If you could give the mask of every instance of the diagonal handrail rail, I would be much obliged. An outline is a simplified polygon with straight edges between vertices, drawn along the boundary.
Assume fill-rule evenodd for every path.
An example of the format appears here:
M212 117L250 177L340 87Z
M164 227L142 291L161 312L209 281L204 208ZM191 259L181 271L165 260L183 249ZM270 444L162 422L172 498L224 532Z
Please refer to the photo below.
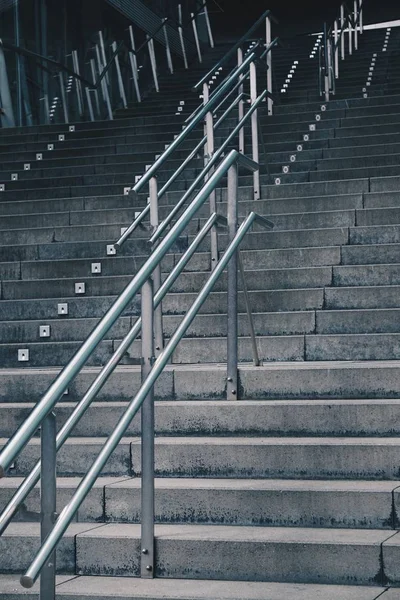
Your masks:
M189 135L204 118L210 110L212 110L219 99L221 99L234 83L237 78L248 69L251 63L255 59L256 55L253 51L240 66L235 70L234 74L230 77L218 91L201 109L198 113L186 126L174 141L170 144L153 164L143 175L140 179L131 189L131 193L136 194L142 190L157 173L159 169L187 138ZM115 245L121 247L138 225L134 221L121 236Z
M248 122L253 114L267 96L267 92L263 91L245 115L233 129L226 138L222 144L207 163L203 169L194 180L179 201L171 210L166 218L162 221L154 232L148 242L152 244L156 242L164 232L199 184L204 178L214 167L225 151L232 139L235 138L244 125Z
M129 348L137 337L141 330L141 318L139 318L129 332L121 342L117 349L92 383L57 435L56 446L57 451L62 447L75 427L84 415L93 401L110 377ZM166 279L154 297L154 310L158 307L174 283L206 237L212 227L216 224L226 225L226 218L213 213L208 219ZM4 533L18 509L39 480L41 471L41 461L39 460L30 473L21 484L0 515L0 536Z
M122 438L124 434L171 357L174 351L211 292L216 282L236 252L241 242L254 223L257 222L268 229L272 224L252 211L239 227L236 234L190 308L163 351L156 360L152 369L134 398L131 402L86 475L81 481L73 497L61 512L51 532L47 537L27 571L21 578L21 583L24 587L31 588L39 575L46 562L55 549L79 508L97 479L104 466ZM239 159L233 153L240 154L233 150L220 168L220 172L224 172ZM250 162L246 164L251 167Z
M104 337L138 292L190 221L214 190L230 166L237 162L252 170L256 170L255 163L251 160L233 149L207 181L203 187L146 261L94 329L73 357L56 378L48 390L16 432L10 439L7 445L0 453L0 478L4 476L6 472L15 459L33 436L43 420L56 404L67 388L71 381L75 378Z
M278 24L279 22L273 15L270 10L266 10L259 18L249 29L236 43L224 56L224 57L217 62L208 73L201 78L193 87L194 90L198 90L204 83L208 81L213 74L221 67L228 62L231 57L234 56L237 51L242 45L260 26L265 20L268 16L274 23Z

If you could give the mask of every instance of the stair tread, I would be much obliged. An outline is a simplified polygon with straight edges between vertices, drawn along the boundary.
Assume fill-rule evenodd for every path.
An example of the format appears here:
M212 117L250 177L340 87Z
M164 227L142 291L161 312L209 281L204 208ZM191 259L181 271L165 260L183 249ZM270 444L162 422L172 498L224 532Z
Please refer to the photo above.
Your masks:
M170 579L163 578L145 579L125 577L69 576L57 576L57 597L61 599L82 600L86 598L103 599L120 598L124 600L136 597L142 600L164 600L168 598L175 600L283 600L339 600L376 600L387 589L383 587L351 586L307 584L296 584L241 581L204 581L185 579ZM19 578L14 575L0 575L0 600L4 597L8 600L7 594L28 597L38 594L39 582L29 592L20 587ZM384 595L391 600L397 600L400 596L400 590L390 590Z

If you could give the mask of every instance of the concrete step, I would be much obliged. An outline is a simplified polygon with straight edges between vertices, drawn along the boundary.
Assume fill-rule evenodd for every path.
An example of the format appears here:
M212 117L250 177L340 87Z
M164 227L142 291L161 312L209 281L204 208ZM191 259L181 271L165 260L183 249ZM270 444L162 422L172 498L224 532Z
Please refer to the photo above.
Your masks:
M398 285L399 281L400 265L396 264L378 264L376 265L350 265L333 267L333 285L346 287L349 286L373 286Z
M397 519L393 518L399 503L399 482L357 481L270 480L184 479L157 479L155 480L156 496L156 523L168 523L287 527L311 527L377 529L393 529L397 527ZM100 477L78 513L78 522L97 522L140 523L140 479ZM38 485L29 496L23 509L13 521L39 521L40 496ZM71 497L79 483L79 478L58 478L57 504L61 510ZM5 484L0 493L0 506L4 506L22 482L22 478L10 477L5 480ZM395 511L391 510L394 501Z
M341 400L325 399L238 400L234 403L222 400L182 401L178 399L157 401L155 405L155 427L157 435L170 436L220 436L253 437L258 436L271 437L353 437L357 438L366 437L383 438L397 436L400 428L400 400L370 399L345 399ZM104 438L110 434L128 405L126 400L94 401L74 430L74 437ZM7 402L0 405L1 422L0 437L8 438L18 428L35 405L31 402ZM63 401L58 403L56 410L57 424L60 429L77 404L70 401ZM136 436L140 435L140 416L136 415L126 434ZM8 478L3 481L7 484Z
M325 310L316 312L316 333L321 334L332 334L377 333L400 333L400 311L397 309L381 309L337 310L333 311Z
M379 264L400 263L400 244L377 244L375 245L349 246L341 248L341 260L342 264L349 265L374 264Z
M116 299L116 295L111 296L73 297L39 298L35 299L29 298L18 300L4 300L0 302L0 319L4 321L20 320L59 319L101 317ZM324 289L320 288L314 288L254 291L249 291L252 310L256 313L270 311L278 312L297 311L306 311L323 308L324 299ZM165 314L181 314L188 310L196 297L197 292L192 294L170 293L163 302L163 310ZM214 314L226 312L226 291L212 292L200 311L200 314ZM123 314L136 316L140 314L140 296L137 296ZM245 312L246 308L241 290L238 295L239 312ZM67 315L58 313L58 303L69 305ZM356 290L366 290L361 288L353 288L356 299L360 293ZM396 287L392 285L393 295L398 292ZM376 293L385 288L373 287Z
M186 600L189 593L192 600L213 600L217 598L221 600L280 600L284 597L288 600L307 600L314 598L322 597L326 600L375 600L385 592L389 600L398 600L398 591L394 589L388 590L383 587L347 586L307 584L295 584L277 583L203 580L200 587L198 580L180 579L145 579L125 577L107 577L57 576L57 594L60 600L81 600L88 598L104 599L112 597L117 598L131 597L132 593L147 600L160 600L166 598L165 593L175 600ZM1 600L14 600L19 597L21 590L18 577L14 575L0 575ZM32 590L23 590L23 594L29 597L37 593L40 584L36 584Z
M251 437L166 437L158 436L156 440L155 459L155 472L159 477L250 478L317 479L398 480L400 445L398 437L362 437ZM103 443L101 438L71 437L59 452L57 472L60 476L83 475L98 455ZM114 476L127 475L138 476L140 472L140 447L139 438L125 436L101 473ZM40 440L34 438L16 460L13 468L9 470L11 476L26 476L40 456ZM3 448L7 439L1 438L0 444Z
M243 364L239 364L239 399L303 399L307 398L346 399L367 399L398 398L400 393L399 361L370 361L352 362L340 361L320 362L298 362L270 363L258 368ZM222 399L226 398L226 369L225 365L206 364L202 365L169 365L160 377L155 387L156 399L166 400L177 399L181 400ZM51 384L59 370L54 368L33 369L29 368L4 369L0 371L0 396L2 403L38 401ZM137 365L119 366L98 396L97 401L130 400L140 386L140 369ZM69 401L80 400L99 371L95 368L87 368L71 384L65 397Z
M330 288L326 288L324 296L324 308L336 310L347 309L378 309L399 308L400 304L396 297L399 291L399 286L392 285L380 286L373 286L344 287Z
M258 291L269 290L278 290L304 288L313 288L334 285L348 285L349 274L353 273L357 274L357 281L354 285L386 285L390 282L396 284L399 265L383 265L375 266L362 265L358 266L335 267L335 277L332 282L332 268L328 266L323 266L304 268L297 268L248 270L246 274L246 282L249 289ZM31 298L42 298L46 289L45 298L72 297L77 295L96 296L103 296L119 294L132 279L133 273L129 275L109 276L97 275L75 278L59 278L15 280L4 280L1 284L2 296L3 300ZM183 272L171 288L171 292L198 292L209 278L210 272ZM214 287L214 291L226 291L227 280L226 274L222 274ZM74 286L78 283L84 284L84 288L78 289ZM260 287L260 280L264 282Z
M0 337L3 344L13 343L83 341L90 333L99 320L94 318L76 319L69 318L65 320L54 320L4 321L0 322ZM294 335L314 332L315 326L314 314L310 311L285 313L257 313L253 314L254 325L257 335ZM213 314L209 315L198 315L186 334L191 337L221 337L227 335L227 316L222 314ZM107 335L105 339L119 339L127 334L135 318L122 317ZM182 319L182 316L164 315L163 327L165 336L170 338ZM240 337L249 335L249 326L247 315L239 313L238 324ZM41 329L43 325L49 327L49 336L45 339L41 338ZM395 331L395 324L393 324L393 331Z
M331 530L299 528L288 529L282 528L214 526L186 526L160 525L156 527L156 544L158 555L155 576L226 580L293 582L344 583L382 585L385 574L394 575L393 568L397 553L397 536L393 537L393 532L374 530ZM66 543L65 560L60 559L60 563L70 572L75 569L84 575L109 575L138 576L140 561L139 525L113 524L99 526L76 524L69 531L65 540L73 540L72 534L76 535L76 550ZM33 548L39 535L38 524L25 525L27 537L32 540L8 572L17 572L26 568L33 555ZM22 530L23 524L15 523L2 539L6 551L3 560L2 571L8 564L7 558L11 553L9 547L19 550L23 543ZM188 563L186 558L193 553L197 555L194 563ZM232 551L238 557L238 564L233 564L231 560ZM197 558L198 546L205 548ZM384 562L381 568L381 545ZM179 526L179 539L175 538Z

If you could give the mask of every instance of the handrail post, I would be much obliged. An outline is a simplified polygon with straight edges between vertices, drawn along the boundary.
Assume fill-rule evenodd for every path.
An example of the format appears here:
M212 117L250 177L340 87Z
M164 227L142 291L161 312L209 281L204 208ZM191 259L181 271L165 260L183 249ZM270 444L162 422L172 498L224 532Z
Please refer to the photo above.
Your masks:
M90 60L90 67L92 76L92 80L94 85L96 84L96 72L95 61L92 57ZM100 107L98 90L96 88L94 91L94 95L96 103L96 108L98 116L102 115L101 114Z
M59 71L58 76L59 84L60 88L60 92L64 117L64 122L69 124L68 109L65 90L64 83L64 77L62 71Z
M166 23L168 20L168 18L164 18L163 21L164 25L163 26L164 35L166 51L167 62L170 73L173 74L174 71L173 68L172 58L170 49L168 33Z
M207 141L204 147L204 164L206 167L207 164L212 158L214 154L214 133L213 114L211 110L207 112L205 119L205 134L207 138ZM214 269L218 261L218 237L217 228L213 226L210 233L211 241L211 269ZM210 195L209 203L210 205L210 214L217 212L216 199L216 193L214 189ZM209 83L203 83L203 102L205 106L209 101ZM213 174L214 169L212 168L205 178L205 182Z
M154 578L154 455L154 390L153 386L142 404L141 419L141 471L142 475L141 490L141 578ZM153 282L150 277L143 285L141 292L142 343L142 364L141 371L143 383L152 369L154 360L153 311Z
M191 13L192 24L195 42L196 47L198 56L199 62L202 63L202 57L200 45L197 28L196 20L194 14L195 13Z
M254 366L260 366L261 364L259 357L256 339L254 323L253 317L251 309L250 300L245 276L245 272L241 255L240 250L238 252L238 262L242 283L242 287L245 304L246 311L250 330L251 341L253 356L253 362Z
M157 92L159 92L159 87L157 74L156 57L155 58L154 40L148 35L147 35L149 56L151 65L154 83L156 91Z
M184 40L183 34L182 19L182 5L178 3L178 31L181 45L184 64L185 69L188 69L188 63L186 54L186 50Z
M16 123L15 122L13 107L7 71L7 67L6 63L2 44L0 42L0 87L1 91L0 100L0 105L4 110L5 115L0 115L0 124L4 127L15 127Z
M266 58L267 60L267 91L272 95L272 49L267 54ZM271 20L269 16L267 16L266 21L266 47L268 48L272 41L271 30ZM268 115L272 115L273 111L273 101L271 97L267 97L267 101Z
M349 18L348 23L348 37L349 51L349 55L352 55L353 51L353 36L351 20Z
M101 84L103 99L107 109L108 115L110 120L113 120L113 116L111 106L109 92L106 80L107 73L106 76L101 80ZM98 72L101 73L104 67L103 67L98 44L96 44L95 49L98 68Z
M338 37L338 22L339 21L335 20L334 25L334 46L335 50L334 54L335 74L335 78L338 79L339 77L339 58Z
M122 77L120 64L119 61L118 54L116 54L114 58L117 75L118 84L120 95L123 105L123 106L126 110L127 107L127 101L124 86ZM111 45L111 47L114 53L115 53L117 49L117 44L115 40Z
M129 56L132 74L135 91L137 100L140 104L141 98L138 81L138 73L137 60L135 51L136 51L133 29L130 24L129 30L131 45L132 52L129 52Z
M238 143L240 153L244 154L245 150L245 133L243 127L239 132L239 145ZM238 107L238 122L240 122L244 116L244 103L243 99L240 99ZM243 52L242 48L238 48L237 52L238 62L238 68L243 62ZM240 85L238 91L239 97L243 92L243 85ZM243 74L239 75L240 80L243 80L244 76Z
M237 392L238 384L238 313L237 303L238 285L238 261L237 252L235 252L232 257L228 265L227 271L228 281L227 306L227 400L237 400L238 396ZM238 225L238 166L236 162L228 169L227 198L228 243L229 246L236 234Z
M53 528L56 517L56 417L54 412L50 412L43 422L41 428L41 543L42 545ZM40 581L40 600L55 600L56 570L56 555L54 551L49 558L41 572Z
M252 158L254 162L259 163L258 124L258 110L255 110L251 116L252 147ZM257 75L255 62L250 63L250 91L251 105L257 100ZM253 172L253 196L254 200L260 199L260 172L258 170Z
M330 89L329 80L329 47L328 42L327 25L328 24L324 23L324 34L323 38L324 42L323 48L324 48L323 72L324 78L324 87L325 101L328 102L330 97L329 93Z
M83 99L82 88L80 80L76 78L75 85L78 105L79 115L83 117L84 109L84 104ZM73 68L74 72L79 76L80 76L78 55L76 50L73 50L71 54L72 54Z
M341 38L341 59L344 60L345 58L345 47L344 26L345 21L344 14L344 4L342 4L340 8L340 18Z
M150 223L153 234L155 232L159 224L158 197L158 188L157 177L154 176L150 179L149 184L150 218ZM155 310L154 319L154 325L156 348L156 355L158 356L164 348L163 331L163 324L162 305L161 302ZM161 264L158 264L153 273L153 283L154 291L156 294L161 286Z
M354 46L355 50L358 50L358 4L357 0L354 0L354 20L355 24L354 29Z
M213 36L209 17L207 4L207 0L204 0L203 5L203 9L207 30L209 39L210 47L214 49L214 40Z

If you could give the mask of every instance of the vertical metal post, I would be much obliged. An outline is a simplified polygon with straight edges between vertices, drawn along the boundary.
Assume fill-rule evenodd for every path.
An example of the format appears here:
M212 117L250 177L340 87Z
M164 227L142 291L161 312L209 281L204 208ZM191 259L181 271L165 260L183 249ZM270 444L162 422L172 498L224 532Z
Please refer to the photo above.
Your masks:
M85 86L85 89L88 107L89 111L89 115L90 119L92 122L95 121L95 120L92 103L90 95L90 91L88 87Z
M15 122L12 102L9 84L6 64L2 45L0 42L0 106L4 109L4 114L1 114L0 116L2 127L15 127Z
M324 87L325 101L328 102L330 97L329 93L330 89L329 80L329 47L327 31L327 25L328 24L324 23L324 33L323 37L324 43L324 56L323 67L324 83Z
M129 31L130 35L131 45L132 52L129 52L129 56L131 67L132 74L137 101L137 102L141 102L141 97L138 83L139 79L136 54L136 50L134 37L133 30L132 26L129 26Z
M92 78L93 84L97 83L96 82L96 72L95 63L94 59L90 59L90 63ZM98 116L100 116L101 110L100 112L100 108L99 97L98 92L95 88L94 93L96 103L96 107Z
M170 73L173 74L174 71L173 68L172 58L170 48L168 34L166 23L168 20L168 18L164 18L163 21L164 25L163 27L164 35L166 50L167 62Z
M22 91L23 103L25 115L26 125L31 126L33 125L32 112L29 93L28 88L26 75L25 62L22 56L21 63L21 71Z
M237 252L235 252L232 257L228 265L227 321L227 400L237 400L238 396L237 392L238 386L238 317L237 313L238 271L238 263ZM228 244L232 241L237 232L238 220L238 166L235 164L229 168L228 172L227 195Z
M203 5L203 10L205 18L208 34L210 46L212 48L214 48L214 41L211 26L208 11L207 2L208 1L204 0Z
M255 162L259 163L259 153L258 130L258 110L255 110L251 116L252 147L252 157ZM250 65L250 91L251 105L257 100L257 81L256 66L253 61ZM253 194L254 200L258 200L260 197L260 175L259 170L253 172Z
M355 50L358 50L358 4L357 0L354 0L354 20L355 24L354 29L354 46Z
M245 150L245 134L243 126L239 132L239 152L244 154ZM241 98L238 105L238 122L240 122L244 116L244 102ZM238 60L238 68L243 62L243 51L240 47L237 52ZM239 85L238 94L243 94L244 89L243 85ZM243 80L244 76L242 73L240 76L240 80Z
M256 339L253 316L252 314L249 295L245 275L245 273L242 260L240 250L239 250L237 254L238 258L239 271L241 276L243 293L245 304L247 316L249 324L253 357L253 362L254 366L260 366L261 363L259 357Z
M64 116L64 121L65 123L69 123L68 109L65 90L63 74L61 70L58 75L59 77L60 93L62 101L62 104Z
M363 34L364 31L363 26L363 0L360 0L359 9L360 15L359 24L359 28L360 34Z
M98 31L99 36L99 39L101 52L102 62L102 70L107 64L107 58L106 58L104 42L103 38L102 31ZM108 86L110 82L108 73L105 74L105 79L107 83Z
M344 24L345 20L344 15L344 4L342 4L340 8L340 18L341 38L341 59L344 60L345 58L345 45Z
M206 114L205 121L205 134L207 138L207 141L204 147L204 163L205 165L212 159L214 152L214 135L213 114L211 110ZM214 269L218 261L218 235L216 227L213 226L210 233L211 241L211 269ZM216 197L215 189L210 195L209 201L210 209L210 214L217 212ZM204 105L208 103L209 99L209 87L208 83L203 83L203 101ZM214 171L213 167L205 177L205 181L211 176Z
M40 12L39 14L40 28L40 48L41 46L40 54L46 58L48 54L47 24L48 22L47 15L47 4L46 0L41 0L38 4ZM43 109L44 121L47 125L50 122L49 117L48 105L49 87L49 75L46 69L42 69L42 85L44 98L46 99L43 104ZM42 62L43 67L47 67L46 63Z
M47 93L46 95L45 93L42 99L43 100L44 114L44 120L46 124L50 124L50 118L49 101Z
M335 20L334 25L334 54L335 74L335 78L338 79L339 75L339 49L337 44L338 42L338 22L339 21Z
M141 412L141 470L142 474L141 489L141 578L154 578L154 455L154 392L153 387L142 404ZM153 281L149 278L144 284L141 290L142 345L142 383L152 370L154 358L153 315Z
M149 182L150 219L150 222L152 233L155 232L159 224L158 197L158 188L157 177L152 177ZM154 327L156 351L156 357L162 352L164 346L163 333L162 303L160 303L154 312ZM153 284L154 288L153 292L156 294L161 286L161 264L158 264L153 273Z
M353 36L351 20L349 20L348 23L348 39L349 55L352 55L353 49Z
M45 540L54 527L56 516L56 418L54 413L50 413L43 421L41 429L41 543L43 544ZM56 556L54 552L49 558L41 573L40 580L40 600L55 600L56 568Z
M125 108L126 110L127 106L127 101L123 82L119 60L118 55L116 55L114 59L115 65L116 67L118 84L120 95L124 109ZM114 53L117 49L117 43L114 41L111 46L111 47Z
M84 111L83 97L82 90L81 82L75 77L75 84L77 96L78 108L80 116L82 116ZM78 56L76 50L73 50L72 52L73 68L74 72L78 75L80 75Z
M108 115L110 120L113 120L113 117L107 83L106 84L105 77L104 77L101 81L101 85L103 98L107 109ZM96 44L95 48L97 61L98 65L98 70L100 74L103 69L98 45Z
M153 40L152 38L151 40L149 35L147 35L149 56L152 70L153 78L156 91L159 92L159 88L157 74L157 70L156 63L154 45Z
M196 21L194 15L194 13L191 13L192 24L195 42L196 47L198 56L199 62L202 63L202 57L201 52L199 39L197 30L197 26Z
M272 94L272 53L273 52L269 51L266 56L267 64L267 91ZM268 16L266 19L266 40L267 48L271 43L272 39L271 34L271 21ZM273 99L268 97L267 100L268 114L272 116L273 108Z
M178 4L178 30L181 46L185 69L188 69L188 63L187 59L185 46L183 34L182 19L182 8L181 4Z
M23 126L22 105L22 93L21 70L21 56L16 52L16 70L17 104L17 123L19 126ZM19 7L19 0L15 0L14 13L15 44L18 48L20 45L20 30Z

